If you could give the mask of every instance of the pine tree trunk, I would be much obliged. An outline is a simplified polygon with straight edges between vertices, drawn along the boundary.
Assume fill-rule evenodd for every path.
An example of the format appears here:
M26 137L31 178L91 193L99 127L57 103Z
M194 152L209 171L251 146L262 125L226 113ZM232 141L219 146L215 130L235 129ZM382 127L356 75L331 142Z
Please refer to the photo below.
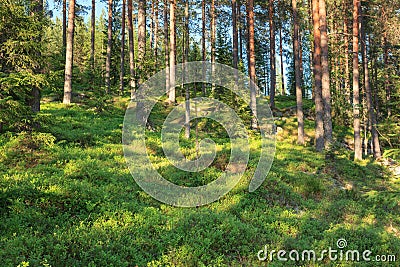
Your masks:
M381 157L381 152L378 133L376 127L377 122L376 121L376 115L374 110L372 94L370 79L368 65L367 48L366 44L365 27L363 18L361 14L360 14L361 18L361 48L363 62L364 78L364 83L366 94L366 98L368 114L368 119L370 124L370 128L372 139L373 153L375 158L377 159ZM360 9L360 13L363 12Z
M128 31L129 47L130 77L131 97L131 99L134 99L135 97L136 80L135 75L135 69L134 48L134 43L133 24L133 20L132 15L133 9L132 4L132 0L128 0Z
M189 86L190 85L184 84L185 92L185 136L188 140L190 136L190 105L189 101L190 97ZM185 36L184 57L184 63L188 63L189 45L189 0L185 0ZM184 82L185 84L185 80L186 74L184 74Z
M90 62L92 70L91 69L92 75L92 79L94 78L93 75L94 77L93 73L95 68L94 63L95 65L95 37L96 19L96 15L95 10L96 4L96 0L92 0L91 25L91 43Z
M164 42L165 70L165 78L166 84L165 88L166 90L166 94L169 95L170 84L169 80L170 80L169 74L170 76L169 69L169 41L168 22L168 0L164 0L164 8L163 12L164 26Z
M249 74L251 83L250 84L250 107L253 113L251 124L252 129L257 129L257 123L256 116L257 114L255 82L256 82L255 57L254 31L254 0L248 0L247 10L248 22L248 26L249 60Z
M233 46L232 54L233 60L233 68L237 69L238 67L238 37L237 18L237 9L236 11L237 5L236 0L232 0L232 26Z
M171 103L175 103L176 101L176 92L175 87L176 83L175 78L176 52L176 41L175 43L176 27L175 11L176 5L176 0L170 0L170 45L169 66L169 70L170 74L169 83L170 87L169 94L169 102Z
M319 0L312 0L312 11L313 23L314 45L313 61L314 81L314 89L315 111L315 135L316 151L321 152L324 148L324 137L323 114L322 89L322 79L321 56L321 39L320 26L319 19L320 21L319 12Z
M279 36L280 42L279 46L280 54L281 79L281 93L283 96L286 95L285 91L284 74L284 67L283 54L282 29L281 27L279 30Z
M63 46L63 50L65 53L67 38L67 0L62 0L62 34Z
M158 64L158 38L159 20L159 4L158 0L155 0L154 15L155 16L154 23L154 34L155 32L154 39L154 58L156 66L157 68Z
M216 49L216 23L215 4L215 0L211 0L210 14L211 18L211 23L210 27L211 31L211 35L210 39L211 43L211 62L212 64L211 68L211 73L212 78L215 72L215 67ZM213 82L212 84L212 90L211 88L212 94L214 94L215 86Z
M360 119L360 103L359 80L359 71L358 67L359 63L358 57L359 49L359 10L360 0L353 0L353 103L354 111L353 109L354 121L354 153L355 151L354 160L361 160L362 158L361 130Z
M73 57L74 28L75 12L75 0L70 0L69 2L68 21L67 39L66 48L66 54L65 73L64 92L63 103L66 104L71 104L72 82Z
M323 116L324 131L325 147L326 150L330 150L332 146L333 141L332 132L331 104L331 99L329 69L328 39L327 32L326 9L325 0L319 0L320 25L321 39L321 57L322 79L322 97L324 109Z
M299 25L297 9L297 0L292 0L293 18L294 31L293 40L293 50L295 65L295 78L296 96L298 128L298 134L297 143L304 146L304 125L303 106L302 101L303 95L302 97L301 78L301 74L299 48Z
M126 13L126 0L123 0L122 4L121 31L121 45L120 64L120 94L123 95L124 91L124 84L125 66L124 68L125 60L125 29L126 17L125 19Z
M350 81L350 77L349 58L349 47L348 28L348 20L346 14L344 17L343 29L344 37L344 49L345 61L344 66L345 70L344 73L344 84L345 96L347 103L351 104L350 97L351 93L350 92L350 85L349 87ZM342 0L344 1L345 10L347 10L346 0Z
M271 71L270 78L270 103L271 109L275 109L275 95L276 79L275 50L275 33L274 12L274 0L269 0L269 22L270 30L269 28L270 34L270 73Z
M144 66L145 62L146 46L146 1L144 0L139 0L138 5L138 65L140 73L140 82L141 84L144 74Z
M111 60L112 40L112 16L113 0L108 0L108 28L107 39L108 37L107 48L106 67L106 93L109 94L111 90L110 74L111 64Z
M384 40L383 44L384 52L384 56L385 76L385 85L386 101L386 105L388 117L392 116L391 115L391 106L390 108L391 96L390 84L389 75L389 70L388 66L389 62L388 61L389 56L388 49L387 34L385 31L384 36Z
M202 61L205 62L206 60L206 23L205 4L205 0L202 0ZM202 95L204 96L206 95L206 91L205 84L203 81L202 86ZM202 70L202 75L204 81L205 79L205 67L203 67Z

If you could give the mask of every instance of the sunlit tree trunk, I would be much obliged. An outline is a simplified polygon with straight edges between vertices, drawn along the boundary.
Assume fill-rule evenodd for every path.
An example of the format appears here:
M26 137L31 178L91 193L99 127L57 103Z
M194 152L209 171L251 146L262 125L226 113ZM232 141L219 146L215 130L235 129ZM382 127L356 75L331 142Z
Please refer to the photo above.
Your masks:
M360 14L361 18L361 48L363 62L364 78L364 83L366 94L366 98L368 114L368 118L370 123L370 129L372 138L373 152L374 156L376 159L381 157L381 152L378 133L376 127L377 122L375 113L374 108L372 94L368 65L367 48L366 43L365 28L364 21L361 14ZM360 13L363 12L360 9Z
M212 71L211 69L212 74L211 75L213 76L215 72L215 67L216 49L216 23L215 4L215 0L211 0L210 14L211 18L211 26L210 24L211 34L210 38L211 44L211 59L212 67L211 65ZM213 94L214 92L214 83L212 83L212 88L211 90Z
M134 99L135 97L136 80L135 69L134 48L134 41L133 24L132 11L133 13L132 0L128 0L128 31L129 45L130 73L130 79L131 95L131 99Z
M125 60L124 62L125 56L125 28L126 18L125 20L126 12L126 0L123 0L122 4L121 31L121 44L120 63L120 94L123 95L124 91L124 78L125 70L124 66Z
M324 137L323 114L322 89L322 80L321 57L321 39L320 26L319 19L320 21L319 12L319 4L318 0L312 0L312 9L313 25L314 45L313 60L314 82L314 89L315 111L316 116L315 121L315 139L316 151L321 152L324 148Z
M279 29L280 48L279 46L280 52L280 57L281 75L281 94L284 95L286 94L285 91L284 72L284 68L283 53L283 47L282 32L282 28Z
M169 63L169 41L168 22L168 0L164 0L163 18L164 20L164 44L165 68L165 77L166 85L165 90L166 88L166 93L169 94L170 85L169 78L170 80L169 73L169 67L168 69Z
M323 116L324 131L325 147L327 150L331 149L333 140L332 137L332 129L331 106L330 78L329 75L329 66L328 43L327 28L326 13L326 9L325 0L319 0L320 25L321 41L321 57L322 79L322 97L324 109Z
M66 104L71 104L72 82L73 57L74 28L75 12L75 0L70 0L69 2L68 21L67 39L66 48L66 54L65 73L64 92L63 103Z
M189 101L190 97L189 86L190 85L184 84L185 92L185 137L188 138L190 137L190 105ZM189 46L189 0L185 0L185 36L184 57L184 63L188 62ZM186 75L184 73L184 82L185 80Z
M158 62L158 38L159 20L159 4L158 0L155 0L154 13L155 18L154 19L154 34L155 32L154 39L154 55L156 66L157 68Z
M93 74L95 66L94 67L95 61L95 37L96 19L96 15L95 10L96 4L96 0L92 0L91 25L91 43L90 62L92 70L92 80L93 78Z
M144 74L143 72L144 68L145 61L146 47L146 1L144 0L139 0L138 5L138 58L138 65L140 73L140 82L141 84Z
M295 65L295 76L296 98L297 110L298 132L298 136L297 140L298 144L304 145L304 125L303 106L302 101L303 95L302 97L301 80L300 66L299 43L299 25L297 9L297 0L292 0L293 18L294 31L293 38L293 50Z
M251 82L250 87L250 107L253 113L251 124L252 129L257 129L257 122L256 118L257 112L256 107L256 95L255 84L256 80L255 59L255 55L254 32L254 0L248 0L247 7L248 26L249 56L249 74Z
M238 37L237 18L237 5L236 0L232 0L232 26L233 46L232 54L233 60L233 66L236 70L238 67Z
M354 160L361 160L362 158L361 128L360 121L360 103L359 80L359 71L358 67L359 63L358 57L359 49L359 10L360 0L353 0L353 104L354 110L353 108L354 122L354 153L355 151Z
M65 52L66 47L67 31L67 0L62 0L62 33L63 49Z
M270 73L271 71L270 78L270 105L272 109L275 108L275 98L276 76L276 70L275 49L275 33L274 12L274 0L269 0L269 16L270 46Z
M205 4L205 0L202 0L202 61L205 62L206 60L206 23ZM202 85L202 95L205 96L206 92L205 84L203 81ZM203 80L205 79L205 69L203 66L202 73Z
M170 49L169 60L169 70L170 74L169 83L170 88L169 93L169 102L171 103L175 103L176 101L175 88L176 81L175 80L176 76L175 78L176 50L176 44L175 40L176 34L176 21L175 16L176 0L170 0L170 46L169 51Z
M111 64L111 60L112 40L112 14L113 0L108 0L108 27L107 36L108 40L107 45L106 67L106 93L108 93L109 94L111 90L110 74Z

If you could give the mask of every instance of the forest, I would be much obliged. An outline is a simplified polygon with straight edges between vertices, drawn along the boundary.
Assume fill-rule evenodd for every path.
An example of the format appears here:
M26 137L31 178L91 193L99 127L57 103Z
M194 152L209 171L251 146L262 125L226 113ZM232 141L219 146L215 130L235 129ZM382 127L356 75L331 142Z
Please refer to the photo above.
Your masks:
M400 266L400 2L384 0L119 0L0 0L0 263L6 266ZM151 182L146 163L170 184L186 188L203 188L229 173L240 174L240 179L225 192L211 201L199 201L192 205L176 204L188 195L182 195L177 203L163 200L156 195L170 187ZM178 108L182 114L175 144L165 145L166 123ZM207 168L188 169L181 166L185 163L197 163L213 154ZM236 151L249 151L245 163L231 164ZM219 68L234 73L227 86L215 81L225 75ZM137 110L136 117L143 131L129 125L131 110ZM163 95L155 100L149 88L155 80ZM203 67L190 82L187 74L196 63ZM322 252L332 248L343 253L334 258ZM270 131L264 132L262 114L266 114ZM242 128L244 134L231 134L229 126ZM229 122L219 121L209 113L225 115ZM246 145L235 143L238 135L246 136ZM178 198L178 192L170 189L168 198ZM173 153L182 156L181 162L171 159ZM227 109L236 114L237 122L228 115ZM154 191L147 191L144 185L150 183ZM140 148L133 142L142 136ZM256 175L260 182L254 185Z

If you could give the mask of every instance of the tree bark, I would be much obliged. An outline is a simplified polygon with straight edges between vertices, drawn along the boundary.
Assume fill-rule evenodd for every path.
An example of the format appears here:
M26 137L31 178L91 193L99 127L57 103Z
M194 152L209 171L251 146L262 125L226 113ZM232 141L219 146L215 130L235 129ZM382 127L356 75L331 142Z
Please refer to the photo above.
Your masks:
M368 119L370 124L370 128L372 139L373 153L375 158L377 159L381 157L381 152L378 133L376 127L377 122L375 113L374 108L372 93L369 73L368 64L367 49L366 42L365 27L361 9L360 11L361 21L361 49L363 62L364 78L364 83L366 94L366 98L368 114Z
M169 75L169 41L168 22L168 0L164 0L164 11L163 9L164 15L163 13L164 19L164 43L165 63L165 78L166 84L165 88L166 90L166 94L169 95L170 84L169 79L170 79Z
M232 54L233 60L233 68L237 69L238 67L238 37L237 18L237 5L236 0L232 0L232 26L233 46Z
M138 5L138 60L140 75L140 82L141 84L144 74L144 69L146 49L146 1L144 0L139 0Z
M171 103L175 103L176 101L175 87L176 83L175 80L176 76L175 78L176 52L176 41L175 43L176 27L175 11L176 5L176 0L170 0L170 42L169 69L169 87L170 85L169 94L169 102Z
M63 50L65 53L67 38L67 0L62 0L62 34L63 46Z
M331 104L330 80L329 73L329 66L328 43L327 28L326 13L326 9L325 0L319 0L320 27L321 37L321 57L322 79L322 96L324 108L323 117L324 130L325 148L326 150L330 150L332 146L333 141L332 132Z
M109 94L111 90L110 74L111 64L111 60L112 40L112 14L113 0L108 0L108 28L107 39L108 37L107 46L106 66L106 93Z
M359 71L358 66L359 62L358 58L359 48L359 10L360 0L353 0L353 99L354 131L354 150L355 154L354 156L354 160L361 160L362 158L361 130L360 119L360 103L359 80Z
M134 99L135 97L136 80L135 69L134 48L134 41L133 24L133 20L132 15L133 9L132 4L132 0L128 0L128 32L129 46L130 74L130 79L131 95L131 99Z
M285 91L284 74L284 69L283 54L283 50L282 33L282 28L280 28L279 31L280 47L279 46L280 52L280 56L281 74L281 93L283 96L286 95Z
M252 130L257 128L257 122L256 118L257 112L256 107L256 92L255 88L256 76L255 63L256 65L255 58L255 54L254 31L254 0L248 0L247 6L248 26L249 53L249 65L250 87L250 107L253 114L252 118L251 123Z
M314 89L315 111L315 137L316 151L321 152L324 148L324 137L323 114L322 89L322 83L321 54L321 41L319 9L319 0L312 0L312 10L313 24L314 46L313 60L314 82Z
M205 5L205 0L202 0L202 61L205 62L206 60L206 24ZM206 92L205 84L203 81L202 86L202 95L205 96ZM205 67L203 67L202 70L202 75L204 81L205 79Z
M121 21L122 19L121 26L121 45L120 64L120 94L123 95L124 91L124 81L125 69L124 65L125 61L125 36L126 10L126 0L123 0L122 5L122 14Z
M211 35L210 39L211 43L211 62L212 64L211 68L211 73L212 78L215 72L215 67L216 49L216 23L215 4L215 0L211 0L210 14L211 18L211 23L210 27L211 31ZM211 90L213 95L214 93L215 86L213 82L212 84L212 88Z
M63 103L66 104L71 104L72 82L73 57L74 28L75 12L75 0L69 0L68 23L67 39L66 48L66 54L65 73L64 92Z
M275 108L275 94L276 80L275 49L275 31L274 14L274 10L273 3L274 5L274 0L269 0L269 16L270 46L270 73L271 71L270 78L270 103L271 109Z
M184 84L185 91L185 136L188 140L190 136L190 101L189 103L190 96L189 87L187 84ZM184 63L188 63L189 45L189 0L185 0L185 36L184 57ZM185 78L186 76L184 71L184 73L184 83L185 83Z
M158 0L153 0L155 1L154 14L155 17L154 22L154 54L156 66L158 66L158 38L159 20L159 4Z
M299 25L297 9L297 0L292 0L293 18L294 31L293 38L293 50L295 65L295 78L296 96L297 112L298 130L298 134L297 143L304 146L304 125L303 106L302 101L303 95L302 97L301 80L300 66L299 43Z
M386 106L388 117L392 116L391 115L391 106L390 108L391 96L390 84L389 75L389 71L388 64L389 64L388 60L389 56L388 49L387 34L385 30L384 37L383 47L384 49L384 56L385 76L385 84L386 102Z
M93 73L95 68L94 63L95 65L95 37L96 19L96 15L95 10L96 4L96 0L92 0L91 25L91 45L90 60L92 76L92 80L93 78Z
M344 86L345 96L347 103L351 104L350 97L351 93L350 92L350 85L349 87L350 81L349 82L350 78L349 57L349 48L348 27L348 20L346 15L344 15L343 31L344 33L344 52L345 58L344 69L345 67L344 74ZM347 10L346 0L343 0L344 4L345 10Z

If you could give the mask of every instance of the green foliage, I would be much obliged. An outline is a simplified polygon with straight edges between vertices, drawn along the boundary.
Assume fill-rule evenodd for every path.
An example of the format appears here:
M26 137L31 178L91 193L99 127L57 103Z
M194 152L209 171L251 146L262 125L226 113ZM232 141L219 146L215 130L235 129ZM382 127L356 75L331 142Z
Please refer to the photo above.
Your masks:
M283 141L278 142L276 155L271 171L262 186L252 194L248 192L248 182L258 162L259 139L251 135L251 154L248 169L243 178L233 190L216 202L206 206L192 209L171 207L154 200L137 186L126 167L120 142L124 108L128 99L109 99L116 108L98 113L87 104L66 106L52 103L43 105L42 117L48 117L39 133L4 134L0 136L0 241L2 266L227 266L260 266L256 253L266 245L270 249L300 250L313 249L320 251L329 247L335 248L337 239L345 237L351 249L370 249L375 254L396 254L400 249L400 240L397 232L400 227L399 211L398 178L390 177L377 165L367 161L353 163L350 153L341 150L331 162L309 148L292 144L286 128L295 127L295 121L289 120L283 125ZM202 125L211 122L199 121L199 140L209 136L217 142L217 159L208 170L199 175L177 172L165 159L160 148L158 127L170 108L159 104L151 115L154 131L147 131L147 150L156 167L174 182L192 186L209 182L221 174L230 153L229 142L217 124L213 128ZM189 158L195 154L195 131L190 139L181 138L181 149ZM310 262L275 262L267 262L274 266L310 266ZM336 266L338 262L315 262L314 266ZM355 262L350 266L375 266L368 262ZM306 123L306 132L312 130L313 124ZM283 108L284 104L277 102Z

